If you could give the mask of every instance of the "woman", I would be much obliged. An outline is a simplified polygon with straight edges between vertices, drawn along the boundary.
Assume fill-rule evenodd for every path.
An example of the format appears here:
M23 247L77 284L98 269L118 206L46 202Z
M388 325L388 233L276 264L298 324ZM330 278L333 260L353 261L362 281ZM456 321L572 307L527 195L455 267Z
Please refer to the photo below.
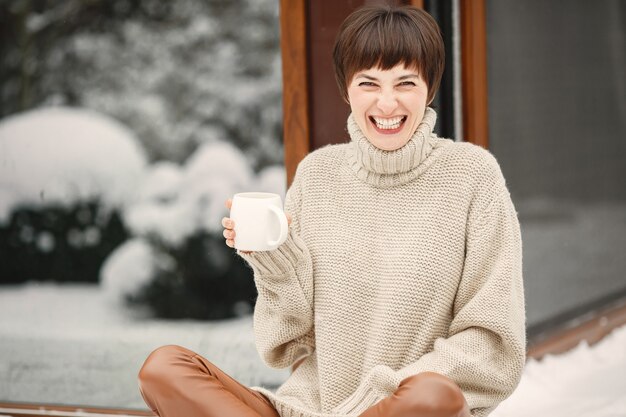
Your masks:
M276 393L260 388L245 388L199 355L178 346L160 348L149 357L140 374L140 386L148 404L159 416L278 416L285 417L346 416L381 417L484 416L513 391L519 380L525 357L525 322L521 262L521 244L518 220L498 164L488 152L476 146L439 138L432 132L437 114L428 106L434 98L443 71L444 49L438 26L428 14L412 7L377 7L360 9L348 17L341 27L334 49L334 63L339 89L353 110L347 122L351 143L324 147L308 155L299 165L284 206L292 218L288 240L274 251L239 254L251 265L259 294L254 313L254 328L258 350L267 365L281 369L300 363ZM232 219L223 219L225 242L233 248L236 239Z

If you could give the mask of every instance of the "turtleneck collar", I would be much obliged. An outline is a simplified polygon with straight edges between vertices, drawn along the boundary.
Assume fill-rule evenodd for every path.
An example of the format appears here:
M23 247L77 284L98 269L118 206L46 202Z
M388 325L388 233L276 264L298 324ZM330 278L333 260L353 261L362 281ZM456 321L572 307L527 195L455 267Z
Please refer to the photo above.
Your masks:
M390 187L403 184L416 178L426 167L425 161L433 149L434 142L431 138L436 121L436 112L430 108L426 108L423 118L413 135L403 147L393 151L381 150L370 143L358 126L352 114L348 117L347 127L351 140L348 149L348 163L360 179L372 185L379 187Z

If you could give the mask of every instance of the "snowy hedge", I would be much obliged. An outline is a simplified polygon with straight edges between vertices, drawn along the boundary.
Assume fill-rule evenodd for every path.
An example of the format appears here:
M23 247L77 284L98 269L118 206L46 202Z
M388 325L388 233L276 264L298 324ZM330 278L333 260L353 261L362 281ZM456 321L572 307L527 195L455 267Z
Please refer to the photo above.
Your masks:
M224 244L220 219L228 214L223 202L237 192L255 190L285 194L285 172L281 166L270 166L255 175L247 157L231 144L219 141L209 142L198 148L181 167L171 161L146 165L146 158L132 133L119 123L106 116L82 109L45 108L10 117L0 122L0 148L2 152L0 172L0 251L5 259L0 265L0 284L30 280L79 281L100 282L110 298L130 305L148 307L158 317L218 319L250 312L256 295L251 272L234 252Z
M231 248L227 247L222 236L221 218L229 214L224 205L225 200L237 192L255 190L285 194L285 172L283 167L271 166L255 175L243 153L230 144L218 141L204 144L181 166L168 162L156 163L150 167L138 188L137 197L124 211L124 220L134 238L115 250L102 268L102 283L110 298L132 305L147 306L159 317L174 318L187 317L209 319L227 318L251 312L256 295L251 271Z
M0 121L0 250L4 261L0 263L0 282L19 282L29 280L84 281L97 282L99 268L106 256L128 236L120 217L121 211L133 198L136 187L145 170L146 157L131 131L111 118L84 109L49 108L29 111Z

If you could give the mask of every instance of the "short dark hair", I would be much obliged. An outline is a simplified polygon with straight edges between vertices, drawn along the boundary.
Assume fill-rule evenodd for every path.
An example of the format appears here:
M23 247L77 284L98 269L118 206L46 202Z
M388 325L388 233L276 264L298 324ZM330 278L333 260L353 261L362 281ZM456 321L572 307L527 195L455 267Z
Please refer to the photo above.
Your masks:
M439 87L445 63L445 50L439 26L427 12L411 6L371 6L358 9L349 15L342 23L334 45L333 56L335 75L342 97L348 102L347 86L358 71L375 67L386 71L401 63L408 68L416 68L428 87L428 104L432 101Z

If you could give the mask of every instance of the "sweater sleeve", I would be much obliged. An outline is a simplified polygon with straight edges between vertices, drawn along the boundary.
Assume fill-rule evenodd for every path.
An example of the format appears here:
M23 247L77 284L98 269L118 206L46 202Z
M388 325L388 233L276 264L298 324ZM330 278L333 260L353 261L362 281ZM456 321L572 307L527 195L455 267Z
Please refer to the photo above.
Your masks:
M249 253L238 252L253 269L254 279L258 294L254 311L253 325L257 349L261 357L269 367L282 368L290 366L300 357L311 354L314 349L313 312L313 282L311 257L305 243L299 236L299 217L301 204L300 175L299 171L286 196L285 203L285 211L291 215L292 219L287 240L275 250Z
M453 317L447 337L436 339L433 349L415 362L397 370L384 365L376 366L371 370L357 390L343 405L345 411L353 410L359 412L393 393L403 379L422 372L431 371L447 376L459 385L469 405L473 416L486 416L503 400L511 394L519 382L525 361L525 313L522 274L521 250L521 239L518 219L507 189L503 184L500 192L496 192L494 198L470 215L466 243L466 254L464 267L453 307Z

